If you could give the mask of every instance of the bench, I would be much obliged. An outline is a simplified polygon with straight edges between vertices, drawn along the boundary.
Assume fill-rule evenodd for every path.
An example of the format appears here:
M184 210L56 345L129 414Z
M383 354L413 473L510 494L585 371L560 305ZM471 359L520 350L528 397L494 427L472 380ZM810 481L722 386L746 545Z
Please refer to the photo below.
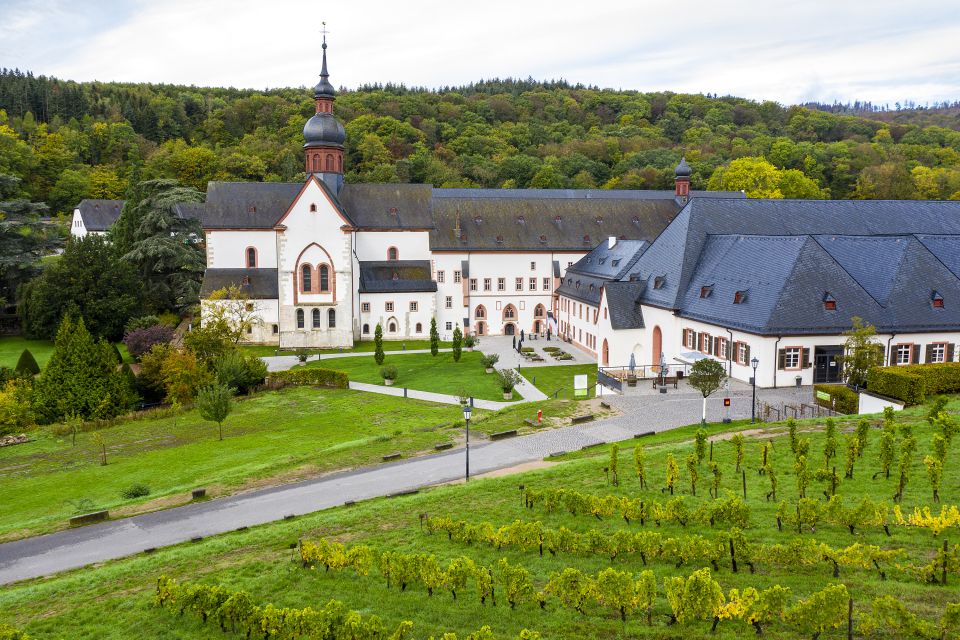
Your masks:
M529 419L524 419L524 423L529 426L535 428L540 426L535 420Z
M489 436L491 440L496 440L503 439L519 435L517 429L512 429L494 433Z
M400 459L403 455L399 452L392 453L382 456L382 461L391 461Z
M678 376L669 376L663 378L663 386L673 385L674 389L678 389ZM653 378L653 388L656 389L661 378Z
M602 401L600 403L601 408L609 410L610 408L611 410L611 406L609 403Z
M575 416L571 419L571 424L579 424L587 422L592 421L594 418L593 414L585 414L587 415Z
M450 449L454 446L453 443L442 443L435 445L434 449L438 451L441 451Z

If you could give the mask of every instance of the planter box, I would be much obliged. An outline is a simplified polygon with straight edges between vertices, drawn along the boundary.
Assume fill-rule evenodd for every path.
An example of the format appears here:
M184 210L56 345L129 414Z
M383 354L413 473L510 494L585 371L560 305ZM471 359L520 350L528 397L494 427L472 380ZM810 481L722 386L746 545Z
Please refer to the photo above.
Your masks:
M393 386L394 382L394 380L392 379L384 379L384 384L387 386Z
M490 374L494 372L494 368L492 367L487 367L489 368L485 368L485 373Z
M512 391L510 392L504 392L503 395L504 400L512 400Z

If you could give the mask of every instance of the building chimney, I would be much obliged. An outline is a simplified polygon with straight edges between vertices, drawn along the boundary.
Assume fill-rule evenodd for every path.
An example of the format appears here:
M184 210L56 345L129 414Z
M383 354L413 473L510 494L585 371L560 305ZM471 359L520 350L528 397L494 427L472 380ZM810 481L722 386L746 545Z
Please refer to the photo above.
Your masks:
M610 249L614 248L617 242L617 237L615 236L609 236L608 239L608 249Z

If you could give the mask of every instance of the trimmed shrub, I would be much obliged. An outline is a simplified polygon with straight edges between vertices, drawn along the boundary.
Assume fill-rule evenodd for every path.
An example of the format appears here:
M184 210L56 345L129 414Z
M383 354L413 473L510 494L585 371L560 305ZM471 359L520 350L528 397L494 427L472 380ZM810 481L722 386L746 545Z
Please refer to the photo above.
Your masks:
M121 492L121 497L124 499L133 499L150 495L151 492L148 486L142 483L137 483L125 488Z
M831 385L833 384L814 385L814 392L822 391L829 394L831 398L829 405L833 407L837 412L845 414L854 414L858 413L859 407L859 394L844 385Z
M131 356L138 360L146 353L150 351L155 344L168 344L173 340L174 332L170 327L160 324L156 324L148 327L138 328L128 331L124 337L123 341L127 349Z
M385 380L395 380L398 374L397 367L392 365L385 365L380 369L380 373L381 377Z
M522 347L521 350L522 353L532 353L535 351L533 347Z
M347 372L317 368L303 368L300 367L286 371L276 372L270 374L271 381L294 385L310 385L344 389L348 388L349 380Z
M19 374L25 376L34 376L40 374L40 368L33 355L29 349L24 349L19 358L14 370Z
M946 393L960 392L960 363L934 363L930 364L877 367L870 370L867 377L867 387L871 392L901 400L910 405L922 404L928 396Z

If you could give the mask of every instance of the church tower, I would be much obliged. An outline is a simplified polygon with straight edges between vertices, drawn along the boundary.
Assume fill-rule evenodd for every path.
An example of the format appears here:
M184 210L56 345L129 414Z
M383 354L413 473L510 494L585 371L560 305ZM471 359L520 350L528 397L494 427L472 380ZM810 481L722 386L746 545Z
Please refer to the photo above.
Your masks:
M692 171L683 156L675 171L675 196L680 205L686 205L689 197L690 178Z
M324 35L322 47L323 51L322 69L320 75L320 82L314 87L314 96L316 104L316 113L309 119L304 128L305 170L308 175L312 174L324 181L333 193L338 195L343 183L343 156L345 136L345 128L333 115L333 103L335 99L335 90L328 78L326 52L327 46Z

